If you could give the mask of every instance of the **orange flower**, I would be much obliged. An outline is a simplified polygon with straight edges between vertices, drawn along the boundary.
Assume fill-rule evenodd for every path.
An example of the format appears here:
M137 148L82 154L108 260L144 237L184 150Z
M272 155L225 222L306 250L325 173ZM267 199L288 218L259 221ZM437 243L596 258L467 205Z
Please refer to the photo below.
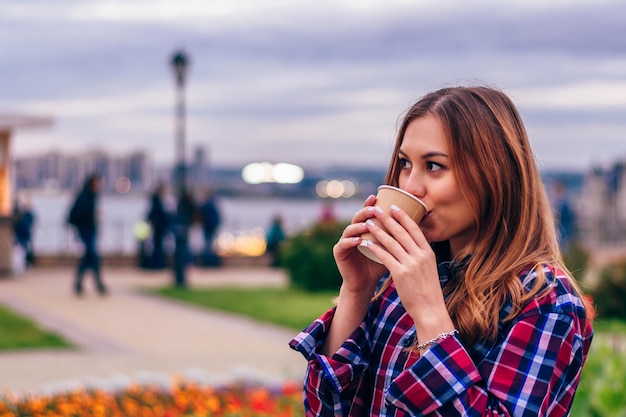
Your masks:
M198 417L226 417L236 415L242 417L304 417L300 391L295 383L287 383L280 387L274 388L241 384L216 388L178 379L169 389L148 385L143 386L135 384L117 392L79 389L68 393L51 396L33 396L18 398L8 394L0 396L0 417L71 417L87 415L95 417L187 417L192 415Z

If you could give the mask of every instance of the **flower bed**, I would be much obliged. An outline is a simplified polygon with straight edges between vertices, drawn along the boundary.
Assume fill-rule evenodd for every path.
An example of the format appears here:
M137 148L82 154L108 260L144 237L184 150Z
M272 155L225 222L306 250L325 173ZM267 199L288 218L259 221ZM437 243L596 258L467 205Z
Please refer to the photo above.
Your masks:
M96 389L83 389L51 395L31 395L18 398L14 396L0 397L0 417L77 417L81 416L106 417L287 417L304 417L301 390L296 384L287 383L279 387L273 387L239 384L220 387L211 387L188 381L178 381L171 387L164 387L156 385L132 385L118 391L112 392Z

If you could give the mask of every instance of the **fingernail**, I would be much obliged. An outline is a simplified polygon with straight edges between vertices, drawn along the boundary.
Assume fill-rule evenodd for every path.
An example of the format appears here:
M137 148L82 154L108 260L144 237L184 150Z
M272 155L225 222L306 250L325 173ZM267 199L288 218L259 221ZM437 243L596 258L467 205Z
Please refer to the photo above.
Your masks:
M369 212L373 212L374 211L374 207L371 206L367 208L368 213Z
M358 237L353 237L353 242L358 242L360 239L360 237L356 236Z
M375 206L374 209L377 213L383 213L383 209L377 206Z
M401 210L400 209L400 208L394 204L395 205L391 205L391 210L396 211L396 212Z
M371 227L375 227L375 223L370 219L369 218L366 222L367 225Z

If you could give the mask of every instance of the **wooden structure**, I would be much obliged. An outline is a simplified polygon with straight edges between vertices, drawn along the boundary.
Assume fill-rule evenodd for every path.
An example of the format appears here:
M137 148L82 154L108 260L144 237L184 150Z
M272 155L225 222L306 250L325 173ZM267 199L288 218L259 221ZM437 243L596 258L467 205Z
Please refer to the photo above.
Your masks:
M14 199L12 190L10 142L12 134L15 129L30 127L46 127L52 125L52 120L48 118L13 115L4 115L0 114L0 274L10 274L12 270L12 264L13 242L14 241L13 230L12 208Z

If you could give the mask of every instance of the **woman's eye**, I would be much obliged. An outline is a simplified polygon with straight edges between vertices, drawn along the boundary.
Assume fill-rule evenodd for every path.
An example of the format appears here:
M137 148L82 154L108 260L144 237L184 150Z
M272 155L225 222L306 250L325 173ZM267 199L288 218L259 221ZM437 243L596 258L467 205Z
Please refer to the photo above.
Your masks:
M404 158L400 158L399 161L400 167L403 169L410 168L411 166L411 164L408 159Z
M427 170L433 172L439 171L439 170L443 169L443 167L442 165L431 161L427 161L426 164Z

